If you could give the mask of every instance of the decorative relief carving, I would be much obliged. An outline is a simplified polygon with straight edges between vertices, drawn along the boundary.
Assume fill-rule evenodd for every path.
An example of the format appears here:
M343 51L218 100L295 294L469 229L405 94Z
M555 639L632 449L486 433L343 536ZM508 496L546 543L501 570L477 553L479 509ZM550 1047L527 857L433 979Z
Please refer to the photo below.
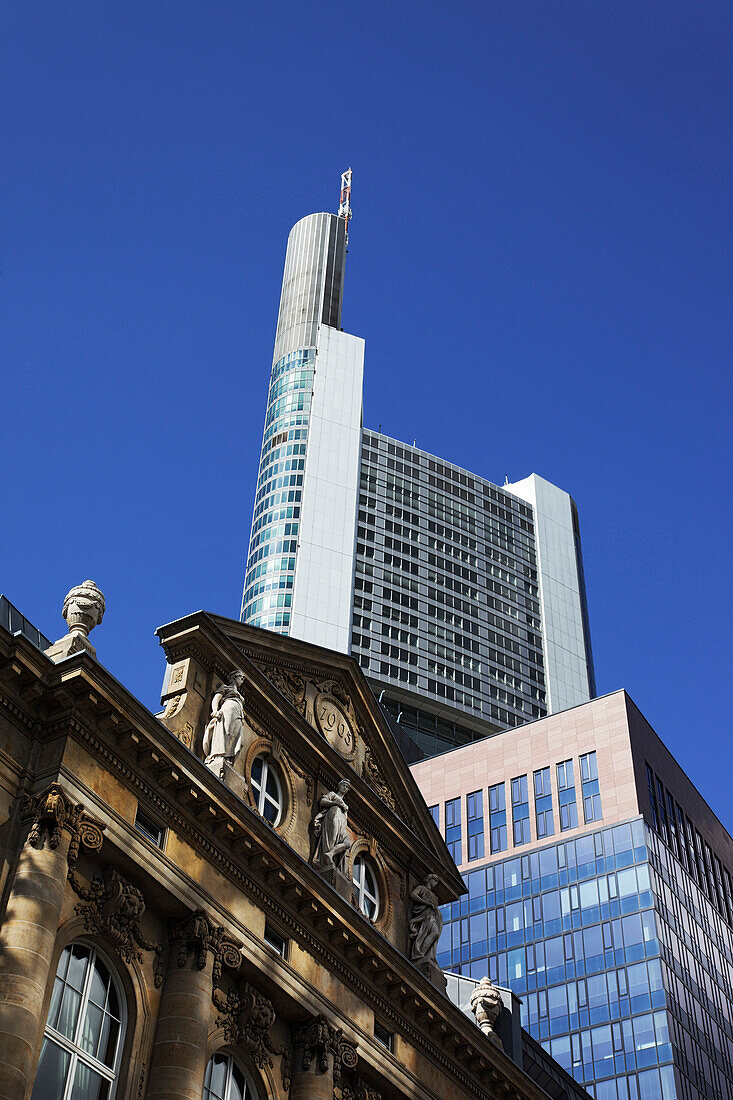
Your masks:
M321 1015L306 1023L298 1026L294 1029L294 1042L302 1047L302 1070L307 1071L315 1061L317 1073L327 1073L329 1068L329 1053L333 1058L333 1080L336 1085L341 1079L343 1070L355 1070L358 1060L356 1046L345 1039L342 1030L331 1025L325 1016Z
M70 833L69 866L74 867L82 844L91 850L98 851L102 845L104 825L94 820L85 810L82 804L74 804L59 784L52 784L39 795L23 795L21 807L21 821L32 822L26 842L36 849L42 849L46 842L51 849L56 849L60 843L62 831Z
M357 741L356 734L349 716L344 705L336 695L334 688L339 686L331 682L329 691L320 691L315 698L315 712L317 727L328 742L345 760L352 760L356 753L357 747Z
M384 779L376 761L369 746L366 746L365 756L362 773L379 796L393 812L396 811L396 805L394 797L387 783Z
M281 694L285 696L305 718L309 720L305 712L306 694L305 690L306 684L304 679L297 674L285 669L262 662L255 662L256 666Z
M182 692L172 696L167 700L165 709L163 714L163 718L170 718L180 711L185 702L187 693L186 692Z
M329 678L321 680L307 680L297 673L262 662L256 662L261 671L270 681L292 704L312 727L322 734L344 759L353 761L358 745L359 724L350 697L336 680Z
M500 1047L503 1045L494 1029L499 1016L503 1008L503 1004L500 991L491 981L486 975L470 995L470 1007L482 1032L496 1045Z
M290 1089L292 1070L292 1059L287 1045L275 1042L270 1033L276 1019L276 1014L271 1002L247 981L225 994L221 989L215 989L213 995L214 1004L220 1011L216 1026L223 1028L228 1042L232 1044L241 1043L249 1053L256 1066L260 1069L273 1066L272 1055L281 1057L281 1075L283 1086L286 1092Z
M107 866L101 876L94 876L87 890L76 878L70 879L73 889L82 900L75 908L75 912L82 917L86 931L96 933L108 939L123 960L129 963L142 961L142 950L154 952L154 979L156 988L162 985L164 969L164 950L161 944L147 939L140 928L140 921L146 909L144 898L140 890L125 879L113 867Z
M190 723L186 723L183 727L175 732L175 736L189 749L193 749L194 731L194 726Z

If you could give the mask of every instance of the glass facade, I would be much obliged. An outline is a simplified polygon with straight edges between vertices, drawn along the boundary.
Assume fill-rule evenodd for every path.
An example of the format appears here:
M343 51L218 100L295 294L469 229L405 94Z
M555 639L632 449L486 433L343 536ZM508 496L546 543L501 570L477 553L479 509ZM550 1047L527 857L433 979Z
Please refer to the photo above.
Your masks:
M733 1021L731 1017L733 974L733 933L730 926L668 848L640 818L466 872L467 897L442 909L445 922L436 957L441 968L479 979L486 973L501 986L510 987L522 1000L522 1024L597 1100L729 1100L733 1095Z
M315 348L303 348L283 356L272 368L242 605L241 619L249 624L284 633L289 630L301 510L305 460L316 357Z

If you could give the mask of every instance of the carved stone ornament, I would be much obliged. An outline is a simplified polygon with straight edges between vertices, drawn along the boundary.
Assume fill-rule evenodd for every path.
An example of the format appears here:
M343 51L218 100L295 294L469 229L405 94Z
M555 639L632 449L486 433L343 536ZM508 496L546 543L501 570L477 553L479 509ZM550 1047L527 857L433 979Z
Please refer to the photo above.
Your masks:
M173 949L177 951L176 961L179 968L186 968L190 959L197 970L204 970L208 951L213 955L212 984L217 985L221 979L223 966L237 972L241 963L241 952L242 944L234 940L222 927L215 925L203 909L198 909L183 919L169 923L169 938Z
M70 836L68 863L70 876L76 863L81 845L93 852L101 848L105 826L91 817L81 804L74 804L60 785L52 784L38 795L23 795L21 807L21 821L32 823L26 842L35 849L42 849L47 843L49 848L56 849L60 843L62 832L67 831Z
M101 876L94 876L87 890L75 877L70 880L75 891L82 900L75 908L75 912L82 917L86 931L104 936L113 946L124 962L142 962L142 950L154 952L154 978L156 988L162 985L164 969L164 950L161 944L147 939L141 931L140 922L145 911L145 902L141 891L124 879L113 867L107 866Z
M494 1031L495 1024L502 1010L503 1004L500 991L486 975L480 982L470 996L470 1007L482 1032L497 1046L502 1046L501 1041Z
M310 725L320 733L344 759L351 761L356 754L358 745L358 723L351 699L338 682L330 678L322 680L307 680L297 673L262 662L256 662L260 670L270 681L292 704Z
M65 597L62 613L67 623L70 635L78 634L86 638L91 630L102 622L105 610L105 598L93 580L86 580L82 584L71 589Z
M294 1042L302 1047L302 1069L307 1072L315 1061L317 1073L327 1073L329 1066L329 1054L333 1055L333 1079L335 1084L341 1080L343 1070L355 1070L358 1060L356 1046L345 1039L342 1030L331 1025L325 1016L321 1015L314 1019L297 1027L294 1032Z
M256 661L255 663L264 676L271 682L276 689L290 701L297 710L307 718L305 714L305 681L301 676L288 670L263 662Z
M365 757L363 767L363 775L379 796L393 812L396 811L396 805L394 797L388 785L384 779L370 748L366 746Z
M317 727L332 747L346 760L351 760L355 756L357 748L357 740L354 726L348 712L348 698L344 696L336 683L332 682L326 691L320 691L316 696L314 706Z
M277 1017L271 1001L247 981L225 994L221 989L215 989L213 995L214 1004L220 1011L216 1026L223 1028L228 1042L232 1044L241 1043L248 1052L254 1063L260 1070L273 1067L272 1055L279 1056L281 1060L281 1077L284 1090L289 1092L292 1075L292 1058L287 1046L274 1041L270 1033Z

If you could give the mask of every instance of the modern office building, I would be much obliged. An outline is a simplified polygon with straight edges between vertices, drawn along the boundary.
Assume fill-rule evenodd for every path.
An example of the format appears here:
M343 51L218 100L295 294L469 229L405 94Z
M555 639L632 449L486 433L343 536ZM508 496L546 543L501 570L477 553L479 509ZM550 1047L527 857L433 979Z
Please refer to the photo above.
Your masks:
M411 768L468 886L468 896L443 908L445 923L437 957L444 970L479 979L486 974L522 998L522 1024L598 1100L730 1100L733 1094L733 840L625 692L620 691L415 765Z
M362 427L363 341L340 330L345 256L350 205L350 174L344 174L340 214L315 213L299 221L289 235L241 612L241 621L355 655L382 702L428 755L581 703L596 695L577 512L569 495L535 474L503 488L422 450Z

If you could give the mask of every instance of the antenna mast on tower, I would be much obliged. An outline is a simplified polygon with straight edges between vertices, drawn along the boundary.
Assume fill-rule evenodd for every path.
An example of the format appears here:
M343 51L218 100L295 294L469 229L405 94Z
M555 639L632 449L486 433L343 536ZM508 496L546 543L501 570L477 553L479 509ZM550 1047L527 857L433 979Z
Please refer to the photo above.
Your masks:
M338 216L343 218L345 222L345 244L348 245L348 225L353 213L350 205L351 197L351 191L352 169L349 167L346 171L342 173L341 182L341 186L340 205L338 211Z

